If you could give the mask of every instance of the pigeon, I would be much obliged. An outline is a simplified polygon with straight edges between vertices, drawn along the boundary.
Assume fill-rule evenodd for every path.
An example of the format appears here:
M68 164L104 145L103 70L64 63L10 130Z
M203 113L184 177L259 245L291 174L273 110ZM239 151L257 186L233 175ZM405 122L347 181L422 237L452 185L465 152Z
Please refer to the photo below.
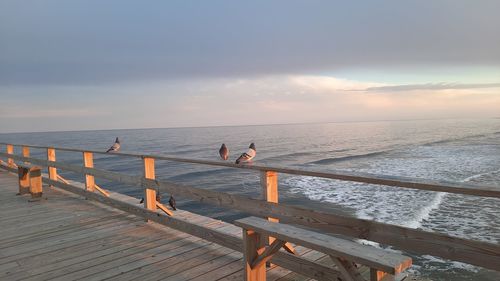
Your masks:
M248 162L252 160L255 156L256 155L256 151L255 144L253 143L251 143L247 152L240 155L240 157L236 160L236 164L240 164L240 162Z
M114 144L106 151L106 153L113 152L117 152L120 148L120 142L118 138L119 137L117 137Z
M175 212L176 209L176 202L173 196L171 195L169 200L169 204Z
M220 149L219 148L219 153L222 159L224 160L228 160L229 155L229 151L225 144L223 143Z

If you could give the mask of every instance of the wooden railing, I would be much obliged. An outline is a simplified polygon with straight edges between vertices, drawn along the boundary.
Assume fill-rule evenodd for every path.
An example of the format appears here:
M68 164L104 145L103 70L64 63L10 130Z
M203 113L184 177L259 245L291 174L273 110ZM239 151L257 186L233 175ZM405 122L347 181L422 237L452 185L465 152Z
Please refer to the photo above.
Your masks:
M160 188L176 195L209 204L234 210L238 210L249 214L318 229L327 233L334 233L373 241L392 246L412 253L436 256L496 270L500 269L500 245L460 238L441 233L420 230L346 216L331 212L319 211L276 202L278 193L277 179L278 173L316 177L424 190L428 190L478 196L500 198L500 188L492 186L483 186L468 184L426 180L341 171L323 172L254 165L239 165L223 162L181 158L162 155L143 154L124 152L109 154L100 151L0 143L6 145L6 153L0 153L7 160L6 165L1 165L4 169L13 170L15 160L29 162L33 164L48 167L49 177L42 179L45 183L56 186L146 218L223 245L230 248L241 251L241 241L215 231L205 229L173 217L159 216L155 206L151 204L144 208L112 198L93 193L91 187L94 183L94 177L141 187L145 189L145 200L153 201L155 190ZM265 201L232 194L199 188L155 179L155 160L162 160L245 169L258 171ZM93 167L93 154L105 154L120 157L143 158L144 172L143 176L135 176L99 169ZM71 184L62 182L57 179L57 169L78 173L86 176L86 191ZM304 259L285 253L280 253L271 261L286 268L304 267ZM83 153L83 166L56 161L55 154L57 150ZM328 276L328 268L323 266L306 262L308 270L305 275L322 280L324 276ZM29 148L47 149L47 159L40 159L29 157ZM14 154L14 146L22 147L23 156Z

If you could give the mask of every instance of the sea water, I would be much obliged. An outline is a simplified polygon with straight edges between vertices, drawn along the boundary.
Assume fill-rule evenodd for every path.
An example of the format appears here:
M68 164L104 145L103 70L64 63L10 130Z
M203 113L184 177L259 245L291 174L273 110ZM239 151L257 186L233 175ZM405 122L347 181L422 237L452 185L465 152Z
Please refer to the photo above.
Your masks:
M123 151L164 154L187 158L217 160L219 146L224 142L230 150L230 160L234 161L254 141L257 148L256 164L322 171L341 170L449 181L500 186L500 119L478 120L433 120L248 126L195 128L147 129L0 134L0 142L106 150L119 136ZM402 226L446 233L453 236L500 244L500 199L427 191L291 175L279 174L280 202L330 211ZM162 161L156 161L157 177L169 181L256 198L260 197L259 175L254 171ZM500 273L431 256L422 256L406 253L414 259L413 273L436 280L500 280ZM95 155L95 167L135 175L142 175L141 159L101 155ZM240 213L187 200L179 197L177 201L180 207L194 212L229 221L242 217ZM102 187L140 198L142 194L140 188L101 180L96 181ZM57 160L80 165L83 157L78 153L57 151ZM62 172L63 177L83 181L82 175ZM41 149L32 149L32 157L45 158L45 152ZM162 192L164 202L170 194ZM385 247L371 242L376 247Z

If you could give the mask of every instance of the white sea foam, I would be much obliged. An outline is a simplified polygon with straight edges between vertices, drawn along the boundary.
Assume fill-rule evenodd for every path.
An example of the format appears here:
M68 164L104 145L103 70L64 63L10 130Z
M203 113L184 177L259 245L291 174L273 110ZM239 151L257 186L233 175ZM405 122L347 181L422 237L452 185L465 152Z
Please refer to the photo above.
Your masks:
M482 177L498 173L500 173L500 169L498 170L492 171L476 174L468 177L460 181L463 182L470 182L478 179Z
M432 211L438 209L443 200L443 199L446 195L446 193L442 192L437 192L433 200L427 205L423 207L419 210L416 213L415 219L411 220L410 220L406 223L402 224L404 226L415 229L421 227L422 223L422 221L427 220L429 217Z
M494 198L473 197L457 194L408 189L305 177L290 177L284 182L291 187L290 191L303 194L313 200L334 203L354 212L356 217L414 228L419 228L429 231L436 231L459 237L492 243L500 243L500 215L497 211L499 201ZM423 146L382 156L336 164L333 168L359 171L380 174L390 173L405 176L448 180L460 182L471 182L492 185L498 184L500 178L498 146L474 146L467 144L463 146L454 144L446 146ZM429 256L414 256L419 265L415 270L429 271L464 270L473 273L477 272L478 268L470 265ZM378 243L364 240L357 240L361 243L381 247ZM471 172L475 172L471 176L463 177Z
M454 268L459 269L465 270L477 273L479 270L479 268L475 266L468 264L460 262L446 260L441 258L429 255L424 255L420 257L424 259L425 259L428 264L437 264L450 266ZM433 265L435 266L430 266L434 269L432 270L441 271L448 271L447 267L440 266L440 267Z

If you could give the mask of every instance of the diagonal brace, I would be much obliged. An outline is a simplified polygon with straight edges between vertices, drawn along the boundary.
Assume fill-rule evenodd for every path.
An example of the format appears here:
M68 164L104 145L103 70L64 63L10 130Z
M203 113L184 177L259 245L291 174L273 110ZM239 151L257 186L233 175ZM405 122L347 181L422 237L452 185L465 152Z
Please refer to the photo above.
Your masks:
M252 269L257 267L264 263L270 259L271 259L273 254L274 254L282 248L287 242L277 239L273 241L271 245L267 247L265 247L265 250L252 262L251 267Z
M156 201L156 206L168 215L171 216L173 216L173 213L168 209L167 208L167 207L160 203L161 202Z
M366 281L361 275L357 269L353 264L353 263L341 258L330 255L331 258L339 270L346 281Z

